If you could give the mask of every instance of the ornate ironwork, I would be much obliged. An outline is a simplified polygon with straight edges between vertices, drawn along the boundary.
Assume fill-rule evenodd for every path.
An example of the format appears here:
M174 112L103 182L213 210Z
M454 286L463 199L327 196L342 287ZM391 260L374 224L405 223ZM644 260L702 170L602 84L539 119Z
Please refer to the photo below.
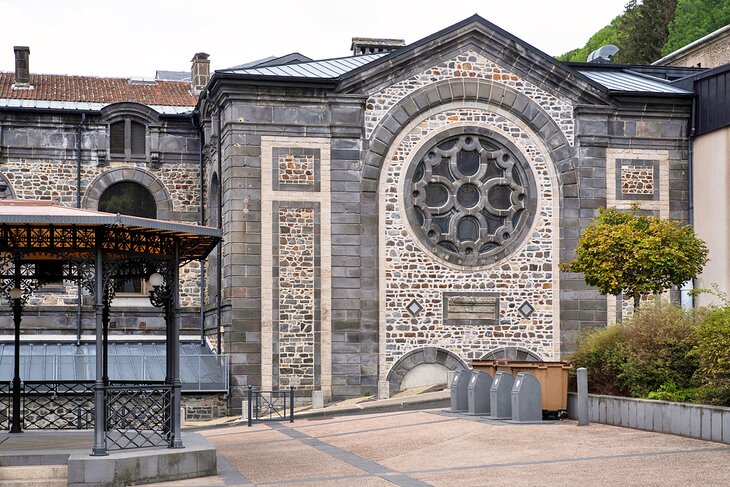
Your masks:
M248 386L248 426L252 426L253 421L260 421L264 420L273 421L294 421L293 411L294 403L294 388L292 387L288 390L271 391L259 390L253 390L252 386Z
M0 382L0 430L6 431L10 428L12 396L12 382Z
M173 389L171 385L160 384L158 385L126 385L110 386L106 388L106 432L107 446L108 450L148 447L170 445L171 441L172 397Z
M465 134L446 139L428 150L411 171L406 193L407 212L412 225L421 240L432 251L449 262L462 265L481 265L494 261L492 257L517 240L527 220L525 213L531 195L526 170L515 155L503 145L475 134Z
M88 429L93 428L94 416L93 389L94 381L65 382L27 381L23 384L23 429L64 430L62 429Z
M130 255L169 256L173 254L176 240L180 243L180 254L187 260L199 260L205 257L207 253L218 241L218 237L201 235L172 234L158 230L140 228L116 227L103 227L101 236L103 249L106 254ZM57 253L62 252L79 255L84 254L94 255L97 236L95 228L83 226L11 224L7 223L0 225L0 248L20 252L44 252Z

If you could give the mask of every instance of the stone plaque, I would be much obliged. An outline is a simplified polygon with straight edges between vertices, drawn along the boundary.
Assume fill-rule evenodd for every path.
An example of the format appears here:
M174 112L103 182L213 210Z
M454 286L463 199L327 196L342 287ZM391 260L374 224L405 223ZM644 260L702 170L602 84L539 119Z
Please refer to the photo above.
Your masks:
M499 317L499 293L443 293L443 303L444 323L448 325L474 325L497 324Z

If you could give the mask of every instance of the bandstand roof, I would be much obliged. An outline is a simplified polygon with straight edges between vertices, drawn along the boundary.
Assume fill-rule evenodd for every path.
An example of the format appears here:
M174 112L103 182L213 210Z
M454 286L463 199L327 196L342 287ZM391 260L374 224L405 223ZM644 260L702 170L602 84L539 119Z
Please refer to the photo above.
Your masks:
M199 260L205 258L222 237L219 229L195 225L67 207L51 201L37 200L1 200L0 205L0 250L40 251L63 250L90 251L95 248L97 228L106 230L104 250L160 254L165 253L165 242L174 238L180 242L180 260ZM115 242L111 246L106 242Z

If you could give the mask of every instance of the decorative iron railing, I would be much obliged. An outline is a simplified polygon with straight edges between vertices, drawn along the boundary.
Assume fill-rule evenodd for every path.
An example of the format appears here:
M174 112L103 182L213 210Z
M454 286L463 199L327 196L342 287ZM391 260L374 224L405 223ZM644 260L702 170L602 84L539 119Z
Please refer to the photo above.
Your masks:
M294 422L294 415L293 411L294 403L294 388L276 391L253 390L252 386L248 386L247 416L248 426L250 427L254 421L285 421Z
M172 403L173 386L164 384L147 385L113 385L106 388L106 429L107 449L114 450L171 445Z
M22 385L22 411L23 429L50 429L54 430L73 429L88 429L93 428L94 418L94 381L64 382L26 381Z
M0 382L0 430L7 431L10 427L11 414L12 396L12 382Z

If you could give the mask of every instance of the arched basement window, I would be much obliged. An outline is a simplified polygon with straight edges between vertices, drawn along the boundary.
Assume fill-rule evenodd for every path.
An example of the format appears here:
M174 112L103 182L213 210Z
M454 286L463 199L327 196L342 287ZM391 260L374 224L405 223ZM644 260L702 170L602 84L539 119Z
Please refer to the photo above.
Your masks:
M109 186L104 192L99 200L98 209L100 211L154 219L157 217L157 208L155 199L149 190L143 186L135 182L127 181L123 181ZM120 294L145 294L145 286L143 281L134 279L125 283L124 287L120 290Z

